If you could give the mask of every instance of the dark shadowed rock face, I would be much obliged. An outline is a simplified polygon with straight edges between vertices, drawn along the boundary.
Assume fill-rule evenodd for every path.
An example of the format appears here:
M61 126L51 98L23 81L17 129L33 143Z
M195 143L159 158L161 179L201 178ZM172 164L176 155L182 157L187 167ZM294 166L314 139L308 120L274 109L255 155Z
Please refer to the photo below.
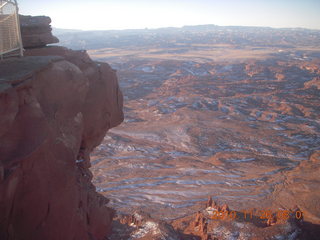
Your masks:
M104 239L110 230L114 211L106 206L108 200L96 192L94 187L91 183L92 174L89 170L89 154L102 140L108 129L121 123L123 119L122 106L122 95L119 89L115 72L108 64L92 62L85 52L76 52L60 47L33 50L25 53L28 57L3 61L0 65L0 196L0 239L42 240L59 239L67 240L80 239Z
M21 32L23 44L24 48L27 48L42 47L52 43L57 43L60 41L56 37L52 35L52 29L50 25L51 21L50 17L44 16L25 16L21 15L19 16L20 20Z

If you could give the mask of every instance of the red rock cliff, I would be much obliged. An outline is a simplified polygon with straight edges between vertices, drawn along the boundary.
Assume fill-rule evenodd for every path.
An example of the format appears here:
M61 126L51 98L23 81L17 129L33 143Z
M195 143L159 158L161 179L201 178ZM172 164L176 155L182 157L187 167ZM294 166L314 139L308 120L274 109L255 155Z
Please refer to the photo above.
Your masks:
M89 169L89 154L102 140L108 129L121 123L123 119L122 106L122 95L119 89L115 72L108 64L93 62L85 52L73 51L60 47L51 47L27 51L24 58L5 60L0 63L0 239L21 240L69 240L104 239L109 232L114 211L105 205L109 201L97 193L91 182L92 175Z

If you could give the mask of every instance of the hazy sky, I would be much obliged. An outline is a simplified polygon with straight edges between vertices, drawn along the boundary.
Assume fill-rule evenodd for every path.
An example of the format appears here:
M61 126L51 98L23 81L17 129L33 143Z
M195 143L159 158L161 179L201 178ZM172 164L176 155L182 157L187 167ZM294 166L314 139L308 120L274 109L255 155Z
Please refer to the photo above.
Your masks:
M52 17L52 26L61 28L65 28L89 30L114 29L145 28L152 28L176 26L206 24L227 25L250 26L291 27L302 27L316 29L320 29L320 0L156 0L85 0L18 0L21 15L46 15Z

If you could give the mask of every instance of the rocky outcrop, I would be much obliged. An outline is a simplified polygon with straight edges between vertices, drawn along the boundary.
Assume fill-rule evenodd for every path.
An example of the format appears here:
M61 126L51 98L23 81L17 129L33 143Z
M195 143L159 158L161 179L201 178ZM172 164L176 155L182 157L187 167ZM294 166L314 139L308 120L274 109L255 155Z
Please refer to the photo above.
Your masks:
M106 206L108 200L97 193L91 182L92 175L89 169L89 153L100 143L108 129L121 123L123 119L122 106L122 95L119 89L115 72L108 64L93 62L85 52L76 52L60 47L51 47L26 51L25 58L5 60L0 65L0 239L21 240L43 240L104 239L110 230L114 211Z
M50 17L44 16L25 16L21 15L19 16L20 20L21 32L23 44L24 48L27 48L42 47L52 43L57 43L60 41L56 37L52 35L52 30L50 25L51 21Z
M302 212L299 208L283 210L268 210L262 214L261 211L253 209L249 211L238 211L230 209L226 204L219 205L210 197L206 205L206 208L201 211L199 211L195 214L174 220L172 224L177 231L179 231L181 235L181 239L188 240L198 239L205 240L247 239L302 239L297 237L301 234L301 228L303 224L303 219Z
M172 240L181 240L179 234L175 231L171 225L163 221L152 218L149 214L142 211L136 211L130 215L123 215L125 216L120 215L115 218L113 229L113 234L108 238L111 240L127 239L142 240L161 240L165 239Z

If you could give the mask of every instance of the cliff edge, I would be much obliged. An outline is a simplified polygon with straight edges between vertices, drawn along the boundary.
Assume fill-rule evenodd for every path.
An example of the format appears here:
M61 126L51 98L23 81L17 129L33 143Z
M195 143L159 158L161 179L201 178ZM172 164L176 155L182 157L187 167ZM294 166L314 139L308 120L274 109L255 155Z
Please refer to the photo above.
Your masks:
M89 154L102 140L107 130L123 122L122 103L122 95L119 88L115 71L107 63L97 63L91 60L85 51L74 51L60 47L45 47L26 51L23 58L8 59L0 62L0 239L20 240L61 239L65 240L82 239L104 239L110 231L114 211L106 206L108 200L96 192L91 182L92 175L89 169L90 165Z

